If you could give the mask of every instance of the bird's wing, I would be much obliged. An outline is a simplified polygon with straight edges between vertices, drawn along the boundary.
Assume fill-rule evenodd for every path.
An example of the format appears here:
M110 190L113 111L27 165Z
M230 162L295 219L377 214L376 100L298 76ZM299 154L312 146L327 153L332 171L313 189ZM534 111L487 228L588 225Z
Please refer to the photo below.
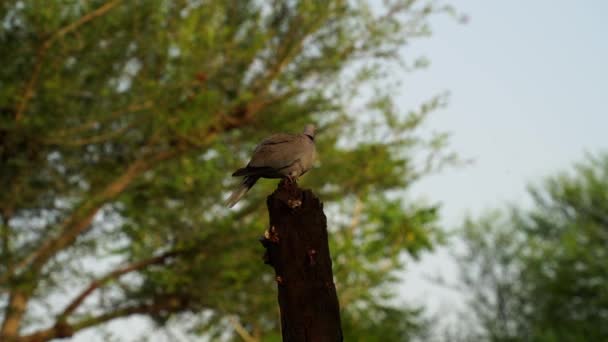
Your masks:
M303 139L306 138L302 135L288 134L276 134L267 138L257 146L248 165L252 167L269 167L277 170L289 166L295 161L299 159L309 151L310 147Z

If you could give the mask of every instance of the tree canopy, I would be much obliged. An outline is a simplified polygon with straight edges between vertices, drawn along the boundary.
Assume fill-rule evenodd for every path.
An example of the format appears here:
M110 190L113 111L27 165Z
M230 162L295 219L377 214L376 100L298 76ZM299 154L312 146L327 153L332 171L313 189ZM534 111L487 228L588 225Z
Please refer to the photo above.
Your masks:
M530 209L511 208L507 211L496 211L476 220L470 219L464 224L464 239L467 253L461 255L462 273L466 290L471 296L471 305L480 324L479 339L491 341L600 341L608 339L608 329L605 324L608 317L608 266L607 259L608 233L608 155L604 154L590 157L571 171L559 174L546 180L543 186L531 188L530 193L535 205Z
M359 1L258 1L254 0L62 1L8 0L0 3L0 263L0 340L38 341L71 336L81 330L135 314L145 315L160 325L180 322L190 332L250 341L278 339L274 278L261 261L262 250L257 241L268 224L263 201L275 182L263 181L232 211L221 205L236 181L229 178L231 171L244 164L256 141L275 131L300 131L307 122L317 123L319 163L303 180L304 186L312 188L327 205L336 283L342 308L347 341L370 341L379 331L404 341L423 328L419 311L389 305L396 271L404 268L402 253L417 254L432 247L439 236L435 226L437 206L410 203L403 193L413 182L454 157L445 152L445 135L422 138L417 129L431 111L445 103L440 95L414 109L394 106L395 70L407 70L419 65L401 49L413 39L429 36L428 15L452 10L434 1L385 1L382 5Z

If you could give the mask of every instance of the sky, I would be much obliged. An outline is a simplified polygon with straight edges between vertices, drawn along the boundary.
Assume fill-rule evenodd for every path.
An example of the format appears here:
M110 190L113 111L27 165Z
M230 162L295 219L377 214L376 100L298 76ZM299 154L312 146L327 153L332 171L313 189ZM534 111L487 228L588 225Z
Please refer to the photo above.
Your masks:
M451 132L451 147L463 157L473 159L473 164L464 167L445 170L422 181L413 188L414 195L430 201L439 201L442 205L442 223L444 227L456 228L466 214L476 215L487 209L500 207L506 204L529 205L526 189L529 184L539 184L545 177L568 168L574 163L583 159L586 153L608 152L608 20L608 1L596 0L574 1L559 0L511 1L459 0L452 3L469 18L465 26L446 16L437 17L432 21L434 34L431 38L416 42L404 50L403 54L427 56L432 61L428 69L406 76L404 93L397 98L402 107L409 107L441 91L450 91L449 105L430 116L426 129ZM427 278L440 276L451 282L459 276L448 251L444 248L433 254L425 256L420 263L410 266L404 277L400 295L408 301L426 306L432 312L454 317L455 312L463 309L462 295L433 283Z
M463 157L475 161L468 166L444 171L421 181L413 189L413 197L442 203L442 225L455 229L466 213L479 214L485 209L500 207L506 203L526 203L526 186L560 170L564 170L583 158L586 152L608 151L608 40L605 36L608 31L608 0L567 1L563 0L507 1L459 0L452 3L470 19L465 26L444 15L432 19L434 34L430 39L418 40L402 51L407 56L427 55L431 62L430 68L405 75L403 93L396 98L399 105L407 110L436 94L448 90L451 94L448 106L432 115L426 125L427 130L451 132L451 147ZM425 306L431 312L454 318L459 310L464 310L462 295L435 284L427 278L441 276L448 281L454 281L458 274L448 251L444 248L423 257L420 263L410 265L399 291L405 301ZM138 335L149 327L142 318L134 317L111 325L112 330L122 331L126 335ZM101 337L90 330L75 336L74 341L94 341Z

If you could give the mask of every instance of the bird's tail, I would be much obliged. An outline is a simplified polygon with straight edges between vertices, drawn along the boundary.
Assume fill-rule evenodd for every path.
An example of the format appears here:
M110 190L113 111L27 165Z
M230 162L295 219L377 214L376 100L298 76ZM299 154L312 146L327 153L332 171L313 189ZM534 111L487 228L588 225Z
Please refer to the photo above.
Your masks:
M258 176L246 176L241 183L233 192L226 202L227 207L232 208L249 190L256 183L259 178Z

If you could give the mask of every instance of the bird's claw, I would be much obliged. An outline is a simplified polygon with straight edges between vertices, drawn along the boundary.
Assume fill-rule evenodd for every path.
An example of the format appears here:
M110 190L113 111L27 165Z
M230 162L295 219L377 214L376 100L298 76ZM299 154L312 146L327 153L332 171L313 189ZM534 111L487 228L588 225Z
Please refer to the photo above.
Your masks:
M298 199L290 199L287 201L287 205L292 209L299 207L302 205L302 201Z

